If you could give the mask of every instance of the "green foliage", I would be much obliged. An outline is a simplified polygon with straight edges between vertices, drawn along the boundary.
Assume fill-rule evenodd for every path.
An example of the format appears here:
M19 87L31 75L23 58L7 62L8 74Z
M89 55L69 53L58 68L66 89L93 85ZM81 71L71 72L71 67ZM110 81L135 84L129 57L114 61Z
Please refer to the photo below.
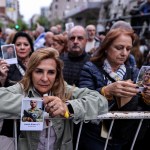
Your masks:
M18 19L17 22L17 24L19 28L18 29L19 31L23 31L28 29L28 25L21 19Z
M0 22L0 28L2 28L4 26L2 22Z
M18 18L17 23L10 23L8 26L8 27L13 29L13 28L17 30L18 31L23 31L28 29L28 26L23 20L19 19Z
M42 16L40 16L37 21L37 23L38 23L44 27L46 28L44 29L49 29L50 25L50 23L46 17Z
M61 24L63 23L63 21L57 18L53 21L54 25Z
M31 30L35 30L37 25L38 24L32 24L31 26Z

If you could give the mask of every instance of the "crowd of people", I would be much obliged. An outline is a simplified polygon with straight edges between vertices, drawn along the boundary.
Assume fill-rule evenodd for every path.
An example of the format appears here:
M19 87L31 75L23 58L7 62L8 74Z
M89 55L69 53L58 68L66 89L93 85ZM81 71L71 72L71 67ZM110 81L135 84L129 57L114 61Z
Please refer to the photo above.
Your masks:
M45 31L41 25L37 25L35 32L20 31L12 33L6 38L12 40L3 40L2 45L14 44L18 63L13 64L9 64L2 55L0 61L0 90L1 104L0 109L1 127L0 136L13 137L13 122L6 117L21 116L21 103L23 97L36 98L42 98L44 104L45 110L49 115L49 117L56 118L45 124L42 131L20 131L20 120L18 120L17 125L18 132L17 136L19 149L38 150L43 150L45 149L54 150L58 149L63 150L75 150L78 136L80 122L84 122L79 143L78 150L95 150L104 149L107 136L110 125L110 120L96 120L98 115L112 111L150 111L150 84L143 84L144 90L140 91L136 82L140 70L142 66L150 66L150 55L149 46L145 45L147 49L143 50L138 36L134 31L130 24L124 21L118 21L112 25L109 31L102 36L97 34L95 25L90 24L85 27L78 25L73 26L69 31L63 31L60 25L50 27L49 31ZM108 143L107 150L125 150L130 149L131 144L139 123L138 119L134 120L116 120L112 129L111 135ZM144 120L139 135L135 144L135 150L145 149L149 143L150 133L150 120ZM47 135L47 129L51 121L52 122L50 138ZM149 70L145 70L146 81L150 81L150 75ZM22 120L32 122L33 118L23 116ZM36 111L37 107L33 107L29 111ZM47 144L50 139L49 146Z

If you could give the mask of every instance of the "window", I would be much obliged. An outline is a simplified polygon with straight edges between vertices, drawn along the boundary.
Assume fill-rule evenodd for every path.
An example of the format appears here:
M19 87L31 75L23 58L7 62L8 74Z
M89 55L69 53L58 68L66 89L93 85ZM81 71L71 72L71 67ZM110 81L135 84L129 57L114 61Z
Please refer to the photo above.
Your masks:
M55 9L58 9L58 5L55 5Z

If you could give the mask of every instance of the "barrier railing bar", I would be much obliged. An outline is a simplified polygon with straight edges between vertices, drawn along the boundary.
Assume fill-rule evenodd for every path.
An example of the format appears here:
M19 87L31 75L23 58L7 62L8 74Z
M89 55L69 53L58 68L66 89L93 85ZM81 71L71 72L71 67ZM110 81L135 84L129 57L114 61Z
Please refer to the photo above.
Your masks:
M18 120L14 119L14 139L15 143L14 141L15 146L15 150L17 150L17 121Z
M108 143L108 142L110 135L114 122L115 119L141 119L139 123L138 127L133 140L130 150L133 150L134 146L135 143L140 129L143 121L143 119L150 119L150 112L148 111L142 111L136 112L138 111L134 112L135 111L129 112L126 111L124 112L110 111L110 112L103 114L100 115L96 117L92 118L91 119L91 120L96 119L100 120L107 119L112 119L112 120L109 130L107 138L105 144L104 150L106 150ZM16 118L11 118L9 119L14 119L14 132L15 146L15 150L17 150L17 120L15 119L19 119L18 117ZM63 118L47 118L47 117L44 119L49 119L50 121L50 123L48 129L48 142L47 149L49 149L50 130L52 125L52 121L50 120L55 119L65 119ZM82 130L83 122L81 122L80 126L77 140L76 145L76 149L74 150L78 150L78 147L80 136Z
M104 150L106 150L108 143L108 142L110 135L114 122L115 119L114 118L111 122L111 123L107 137L105 144Z
M48 133L47 141L48 139L47 146L47 150L49 150L50 143L49 145L51 133L52 122L53 121L49 120Z
M139 111L133 112L135 111L130 112L126 111L120 112L114 111L109 112L104 114L100 114L102 115L97 116L97 119L150 119L150 112L148 111Z
M83 123L82 121L80 124L80 126L77 139L76 146L75 150L78 150L79 141L82 129Z
M131 146L130 150L133 150L134 146L135 143L140 129L143 121L143 119L141 119L139 123L139 125L137 129L136 133Z

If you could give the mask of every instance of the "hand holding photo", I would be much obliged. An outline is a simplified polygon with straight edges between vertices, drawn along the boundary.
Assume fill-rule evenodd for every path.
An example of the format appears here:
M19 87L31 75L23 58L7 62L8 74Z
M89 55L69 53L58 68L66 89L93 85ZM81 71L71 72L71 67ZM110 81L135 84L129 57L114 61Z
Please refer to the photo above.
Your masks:
M16 53L15 45L13 44L10 44L6 45L2 45L1 48L3 60L4 58L8 64L14 64L18 63Z

